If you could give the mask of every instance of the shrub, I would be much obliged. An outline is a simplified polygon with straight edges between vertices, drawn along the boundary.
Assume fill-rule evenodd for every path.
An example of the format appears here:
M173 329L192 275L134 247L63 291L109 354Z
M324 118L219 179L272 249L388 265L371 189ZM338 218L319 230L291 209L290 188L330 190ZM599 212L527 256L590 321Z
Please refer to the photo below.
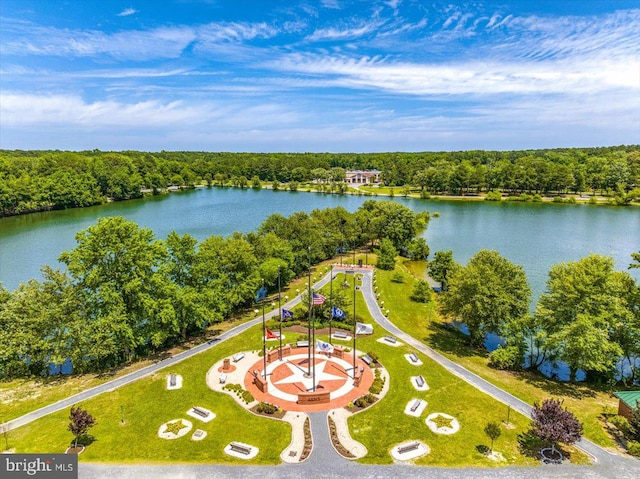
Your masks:
M420 198L423 199L429 199L431 198L431 194L428 191L424 190L420 192Z
M640 457L640 442L634 441L629 441L627 444L627 450L629 454Z
M570 196L566 201L567 203L572 204L576 204L577 202L575 197L574 196Z
M559 196L555 196L553 200L554 203L562 203L564 202L563 198Z
M542 199L541 195L536 193L533 197L532 200L534 202L541 202L542 200Z
M432 290L430 284L425 280L418 280L414 285L410 298L411 300L422 303L426 303L432 300Z
M264 402L260 402L257 407L257 412L264 414L268 414L271 415L277 412L277 408L275 405L268 403Z
M502 197L502 196L501 192L497 191L491 191L487 193L485 197L485 201L501 201Z
M376 353L372 351L370 351L366 353L372 360L373 363L377 363L378 361L378 357Z
M516 346L499 346L497 349L490 353L489 358L489 365L497 369L506 370L516 370L520 369L524 359L522 351Z
M401 272L397 272L392 276L391 281L395 283L404 283L404 276Z
M615 415L608 419L608 422L615 426L619 431L625 435L629 434L629 423L626 417L618 415Z

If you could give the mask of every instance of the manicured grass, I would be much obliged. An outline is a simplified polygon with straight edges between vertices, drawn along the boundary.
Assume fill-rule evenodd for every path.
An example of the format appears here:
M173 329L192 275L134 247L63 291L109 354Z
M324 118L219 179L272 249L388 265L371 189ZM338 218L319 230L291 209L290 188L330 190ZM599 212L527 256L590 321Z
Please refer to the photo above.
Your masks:
M81 403L96 419L97 423L89 432L96 439L79 458L83 461L116 462L121 463L150 462L192 462L247 463L224 454L223 449L231 441L245 442L261 449L258 455L251 463L268 464L280 463L279 455L290 442L290 426L282 422L253 415L241 407L228 395L211 391L205 384L205 374L215 362L240 350L258 350L261 346L261 332L258 326L245 333L218 345L212 349L144 379ZM19 452L63 452L73 439L67 428L69 411L65 410L52 414L9 433L9 446ZM165 440L158 438L157 432L162 423L180 418L189 419L194 427L209 432L204 441L194 442L190 440L191 432L179 439ZM207 424L185 414L193 406L201 406L215 412L217 417ZM183 375L183 389L166 391L166 377L170 372ZM125 423L120 423L123 411Z
M544 398L554 397L564 400L564 405L576 415L584 424L584 435L598 444L607 447L614 447L615 443L604 428L604 424L600 417L605 412L616 412L617 400L608 392L586 384L574 384L554 381L534 372L513 372L497 370L488 366L488 355L486 351L470 348L465 335L458 331L444 327L444 322L437 312L434 303L430 303L425 307L408 299L414 279L407 280L403 285L391 282L394 272L376 270L378 290L385 303L385 307L391 310L390 319L401 329L424 342L480 376L517 397L531 404L536 401L541 402ZM421 266L400 260L397 264L396 271L409 275L408 267L419 271Z

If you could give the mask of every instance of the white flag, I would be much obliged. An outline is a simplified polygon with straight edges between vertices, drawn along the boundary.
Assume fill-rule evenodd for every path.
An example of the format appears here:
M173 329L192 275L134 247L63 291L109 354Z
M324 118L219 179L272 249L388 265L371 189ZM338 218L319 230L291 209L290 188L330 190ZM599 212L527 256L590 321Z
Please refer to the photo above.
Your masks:
M316 350L321 352L328 353L333 353L334 351L334 346L329 343L323 341L317 338L316 343Z
M371 324L367 324L358 322L356 322L356 334L373 334L373 327Z

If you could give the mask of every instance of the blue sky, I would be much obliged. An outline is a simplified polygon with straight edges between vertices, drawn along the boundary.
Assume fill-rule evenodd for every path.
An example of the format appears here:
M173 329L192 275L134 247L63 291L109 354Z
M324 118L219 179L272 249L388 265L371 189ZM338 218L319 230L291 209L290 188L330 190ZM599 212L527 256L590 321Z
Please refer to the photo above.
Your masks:
M0 149L198 150L217 151L318 151L349 152L543 148L581 146L601 146L640 143L640 10L638 1L485 1L462 3L409 0L348 1L136 0L2 0L0 7Z

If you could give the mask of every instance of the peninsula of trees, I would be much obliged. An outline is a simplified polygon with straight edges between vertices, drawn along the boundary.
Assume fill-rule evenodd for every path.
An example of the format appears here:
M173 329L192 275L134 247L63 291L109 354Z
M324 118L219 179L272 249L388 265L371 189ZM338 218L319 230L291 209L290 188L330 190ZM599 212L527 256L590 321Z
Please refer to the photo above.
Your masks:
M189 188L197 185L251 187L261 187L262 182L270 182L275 190L281 185L293 190L303 183L312 182L328 187L328 191L342 193L348 190L344 181L346 169L376 169L382 171L382 180L386 186L418 189L424 198L434 194L461 195L489 192L517 195L535 195L591 192L610 195L614 204L627 204L640 195L640 145L611 147L509 151L484 151L352 154L348 153L302 153L148 152L126 151L120 152L84 151L83 152L0 150L0 217L31 212L89 206L112 200L116 201L141 197L144 193L156 194L170 187Z
M187 338L251 305L262 282L273 291L280 273L282 284L286 284L295 276L304 274L311 265L332 257L344 250L387 240L397 249L406 249L427 224L429 213L415 213L400 203L370 200L352 214L342 207L295 213L288 217L271 214L256 231L247 234L237 233L227 237L211 236L200 243L188 234L170 233L165 241L156 239L153 232L121 217L104 218L76 235L77 247L62 254L60 260L68 267L66 272L44 266L43 281L31 280L22 284L13 293L0 288L0 379L46 375L51 365L60 366L70 359L75 372L101 371L181 342Z

